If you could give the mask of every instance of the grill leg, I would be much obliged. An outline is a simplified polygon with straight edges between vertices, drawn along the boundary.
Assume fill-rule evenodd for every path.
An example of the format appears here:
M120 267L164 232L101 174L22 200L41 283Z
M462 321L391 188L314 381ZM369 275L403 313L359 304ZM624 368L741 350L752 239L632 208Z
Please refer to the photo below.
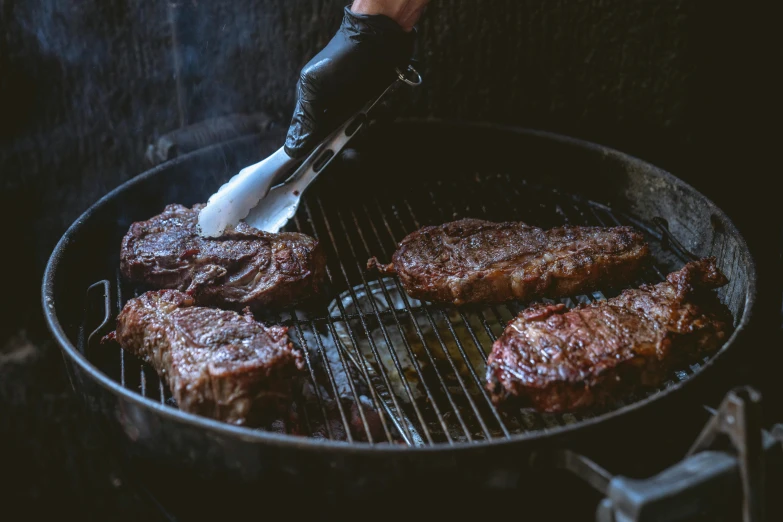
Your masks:
M743 387L730 392L704 428L684 460L653 477L639 480L610 474L595 462L568 449L549 453L547 462L554 467L570 471L607 496L597 508L597 521L602 522L673 522L690 520L694 517L708 515L723 519L739 507L726 495L727 491L742 490L741 509L743 522L763 522L765 518L765 463L779 466L783 465L783 425L777 425L769 432L761 429L761 395L751 388ZM717 450L716 443L722 438L727 438L734 448L733 452Z

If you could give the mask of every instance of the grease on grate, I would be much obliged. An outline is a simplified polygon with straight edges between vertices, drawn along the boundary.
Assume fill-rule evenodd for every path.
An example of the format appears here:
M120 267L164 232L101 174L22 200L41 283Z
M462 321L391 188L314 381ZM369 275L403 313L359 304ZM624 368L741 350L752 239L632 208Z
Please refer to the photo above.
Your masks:
M437 369L451 393L457 394L461 392L457 374L465 380L471 379L468 363L482 376L485 371L485 360L475 347L459 316L453 310L445 315L439 310L430 310L430 320L420 301L408 297L410 314L404 313L408 308L392 278L383 278L383 288L378 281L368 282L369 294L363 285L353 288L356 301L348 290L338 296L347 314L363 315L372 335L365 336L360 319L350 319L349 329L341 318L336 301L329 304L329 313L335 320L335 327L340 341L346 349L361 356L377 371L386 372L396 395L407 402L411 399L404 386L403 379L407 380L414 400L423 399L425 395L419 374L411 358L412 353L425 379ZM349 331L362 332L354 343ZM461 356L457 341L462 344L467 360ZM373 352L373 344L380 360L380 368ZM472 395L478 394L478 390L468 389ZM451 361L456 366L457 375L451 367ZM465 350L466 345L472 349Z

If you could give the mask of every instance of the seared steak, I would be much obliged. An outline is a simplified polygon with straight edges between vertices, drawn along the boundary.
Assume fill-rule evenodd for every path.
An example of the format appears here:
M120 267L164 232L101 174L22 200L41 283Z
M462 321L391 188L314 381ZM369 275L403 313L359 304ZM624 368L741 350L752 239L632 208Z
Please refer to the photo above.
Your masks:
M255 424L266 417L284 410L289 405L292 377L303 368L302 355L287 339L287 328L278 326L267 327L255 321L247 309L244 316L236 312L194 306L194 298L173 289L148 292L128 302L118 316L116 333L111 334L125 350L152 364L160 376L167 381L179 408L185 411L238 425Z
M665 282L627 290L617 297L566 311L563 305L537 305L526 310L509 323L501 337L495 342L488 360L488 387L496 403L508 398L517 399L512 403L533 407L541 411L558 412L605 404L639 387L656 386L663 382L675 368L694 361L720 347L731 331L732 317L712 290L726 284L727 280L716 267L714 257L689 263L679 271L669 274Z
M122 242L121 253L121 271L129 280L155 288L170 288L185 291L193 296L198 304L240 309L248 305L255 307L262 305L283 306L305 298L318 291L325 272L325 257L317 241L307 235L296 233L271 234L259 231L242 223L219 238L202 238L197 231L198 214L203 205L196 205L191 209L175 204L166 207L163 213L146 221L133 223Z
M375 257L368 262L368 268L375 267L384 274L397 273L409 296L426 301L449 302L457 305L473 302L500 302L513 299L528 300L541 297L554 297L577 294L598 288L626 283L633 279L638 269L650 253L641 235L629 227L564 227L545 230L515 222L496 223L473 219L464 219L437 226L427 226L408 235L400 243L389 265L380 265Z

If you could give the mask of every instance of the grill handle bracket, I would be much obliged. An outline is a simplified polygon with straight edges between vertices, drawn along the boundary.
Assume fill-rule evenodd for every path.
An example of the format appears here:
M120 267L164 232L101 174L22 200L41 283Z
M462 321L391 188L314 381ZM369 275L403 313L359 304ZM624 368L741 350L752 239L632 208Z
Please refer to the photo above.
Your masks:
M103 311L101 323L95 329L91 331L87 339L86 347L87 351L92 349L96 340L99 340L106 331L111 319L111 301L110 284L108 280L104 279L93 284L87 289L87 306L90 307L90 297L94 294L96 289L103 289L103 300L102 305Z
M777 425L770 431L761 430L761 395L750 387L740 387L729 392L697 438L684 460L650 478L642 479L614 476L589 458L569 450L559 450L550 455L550 462L554 467L568 470L581 478L606 497L598 506L596 516L597 522L675 522L699 519L711 520L724 517L737 507L729 503L736 498L732 492L742 491L742 522L765 522L764 503L765 463L781 462L783 455L783 425ZM719 449L720 442L730 441L733 451Z

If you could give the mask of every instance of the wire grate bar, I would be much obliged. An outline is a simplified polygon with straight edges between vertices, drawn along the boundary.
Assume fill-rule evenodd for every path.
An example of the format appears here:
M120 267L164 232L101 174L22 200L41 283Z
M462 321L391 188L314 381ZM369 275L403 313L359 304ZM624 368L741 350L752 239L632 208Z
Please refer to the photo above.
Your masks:
M350 239L342 214L338 211L338 217L348 240L348 245L355 263L366 292L370 293L370 288L364 275L353 245ZM449 396L449 401L458 417L466 435L470 440L470 434L462 419L444 382L439 372L437 374L441 387L446 391ZM379 274L377 281L386 301L388 306L392 308L394 304ZM406 306L412 322L419 338L426 350L426 344L416 321L412 314L410 314L410 306ZM407 342L404 329L398 318L394 315L395 324L403 338L403 342ZM378 308L373 299L369 301L374 312L378 312ZM356 221L357 227L357 232L361 235L361 229ZM410 353L414 353L411 348ZM431 361L434 365L434 361Z
M467 426L441 373L426 341L423 333L414 315L410 312L411 308L408 298L404 291L399 286L399 281L394 278L402 299L404 300L405 307L408 311L408 316L421 343L439 382L465 435L469 441L473 441L470 431ZM353 210L351 213L361 240L365 248L365 252L368 257L371 255L369 247L362 233L361 228ZM379 273L377 280L388 305L392 307L393 303L388 291L382 281L382 277ZM351 252L361 272L356 252L349 237L348 239ZM434 323L430 321L434 332L443 347L443 345L436 327ZM387 252L383 245L380 246L386 257ZM347 233L344 220L340 217L344 229ZM467 394L467 389L462 385L463 393ZM397 321L398 327L402 333L402 328ZM454 366L455 375L460 378ZM448 356L448 351L444 349L444 353ZM422 308L426 309L426 304Z
M634 284L664 281L668 266L683 258L683 254L666 243L666 232L603 204L573 196L537 183L531 183L508 172L482 173L465 171L443 180L424 180L419 191L408 191L390 187L388 194L371 193L345 201L345 189L331 177L323 179L308 195L290 226L314 237L327 249L326 286L331 302L328 308L289 308L281 313L270 313L268 321L290 327L289 334L302 349L305 363L305 388L295 390L293 400L299 423L284 422L284 431L293 434L295 425L308 435L355 442L419 445L450 444L461 441L478 442L575 423L602 413L598 410L582 413L548 414L526 409L511 411L494 405L485 382L486 362L492 347L507 325L528 303L513 301L505 303L458 307L422 302L407 295L399 277L367 272L362 256L382 255L390 260L399 239L424 225L443 223L468 216L494 221L515 220L546 228L565 225L596 226L631 225L644 232L657 258ZM122 386L167 405L175 405L166 384L150 366L120 350L118 360L112 352L102 362ZM619 400L606 411L651 395L671 384L687 379L700 368L699 363L672 373L670 381L656 390L643 391ZM571 307L612 297L613 288L557 300ZM116 312L139 290L127 284L116 270Z
M517 186L507 177L508 185L516 198L511 200L508 191L501 191L497 198L493 198L493 201L498 201L502 203L501 208L507 216L509 211L513 211L514 216L520 215L520 209L515 201L524 201L524 197L519 191ZM520 413L523 424L528 418L533 426L541 426L543 423L547 428L561 424L559 416L555 421L540 413L536 412L521 412ZM551 226L563 225L562 221L567 219L560 206L557 202L553 202L550 194L547 194L546 200L550 206L554 206L555 210L554 216L548 224ZM487 191L482 188L481 183L482 178L477 172L473 177L477 185L474 194L477 200L482 202L490 196ZM515 303L520 309L515 311L507 304L506 307L511 314L512 319L525 307L520 303ZM484 217L488 219L491 218L486 211L488 207L482 204L481 207L484 211ZM501 321L497 311L493 310L498 321L505 326L506 321ZM498 188L496 184L494 188Z
M147 396L146 389L146 375L144 366L143 364L140 368L140 390L142 395L146 397Z
M433 368L436 372L442 387L449 398L454 412L470 441L471 437L467 432L464 422L450 395L441 375L438 370L432 354L428 347L417 321L410 311L411 307L406 294L399 282L399 278L393 277L395 285L405 303L405 308L409 310L409 318L413 325ZM391 230L388 220L378 204L380 216L388 233L393 243L395 235ZM435 412L442 426L447 437L451 440L447 427L445 427L443 417L437 409L436 403L431 399L432 404L435 408ZM406 340L406 347L411 354L412 363L418 368L418 363ZM392 303L384 285L381 282L381 288L388 302ZM371 225L374 231L379 244L382 248L382 242L375 226ZM422 385L426 386L426 382L422 381ZM379 274L378 281L382 280ZM371 217L368 221L372 224Z
M359 318L381 372L385 371L373 339L371 331L366 322L364 315L359 314ZM336 301L343 321L354 346L358 346L358 338L354 332L350 324L345 318L345 309L339 297ZM432 445L433 441L427 429L421 413L413 401L413 394L409 387L406 387L406 391L410 397L415 410L429 443ZM340 260L340 270L342 271L350 293L352 301L357 310L361 310L358 298L353 291L344 266ZM333 337L338 347L338 352L342 360L346 352L344 344L340 340L333 323L329 318L330 329ZM313 215L309 204L305 201L305 209L314 234L316 233ZM406 430L409 440L413 440L413 435L408 428L407 422L402 423ZM386 340L389 350L393 357L397 357L396 356L386 334ZM401 372L401 367L395 358L395 362L398 372ZM334 281L329 270L326 270L333 285ZM364 375L368 376L367 367L363 365ZM332 237L331 230L327 228L327 233ZM402 411L397 404L395 406L398 412ZM407 384L407 380L402 382Z
M357 408L363 426L369 442L373 441L371 430L367 421L361 401L356 390L356 385L350 377L346 379ZM350 425L347 421L334 378L331 372L329 361L325 358L324 363L334 387L335 395L335 401L338 406L346 428L346 434L349 440L352 441L351 429ZM337 348L337 352L346 375L350 375L350 368L346 362L343 349L341 349L342 344L333 323L330 318L328 321L330 332ZM311 224L313 235L320 242L319 236L315 226L309 204L305 201L305 208L307 212L308 220ZM326 269L327 277L332 287L334 287L334 279L327 263ZM322 351L325 356L325 350L319 336L316 335L316 340ZM297 221L297 227L299 227L299 222ZM346 323L346 327L351 329Z
M485 389L484 384L479 378L456 332L446 311L442 308L440 311L446 325L479 391L483 396L492 414L506 437L510 435L499 413L492 403L490 398ZM491 435L469 392L467 391L450 353L441 339L428 306L424 305L423 308L436 334L441 347L449 361L462 388L487 438L491 438ZM462 310L457 307L457 312L475 344L476 348L486 363L486 356L467 318ZM421 228L421 225L408 201L404 201L409 213L417 229ZM486 208L482 207L485 212Z
M510 435L500 413L494 405L486 391L484 384L479 378L462 349L460 343L460 351L475 381L485 398L493 415L496 419L506 437ZM486 366L487 358L487 354L483 349L473 329L470 325L462 310L458 308L459 313ZM498 338L492 331L488 321L483 311L479 310L476 314L484 327L492 343ZM494 305L490 306L496 318L496 323L504 327L506 322L502 320L500 315ZM443 207L437 207L439 216L437 219L441 221L446 221L449 219ZM409 211L418 229L420 222L415 216L412 208L408 205ZM451 217L455 218L459 215L457 211L456 205L452 200L452 212ZM488 218L488 207L482 203L481 205L482 213ZM447 318L447 323L456 341L457 339L456 333L451 328L450 323ZM437 201L431 189L429 195L433 201ZM506 304L512 318L516 315Z
M297 318L294 322L296 334L305 357L305 361L314 391L316 398L316 402L321 412L323 421L327 434L330 439L334 439L334 435L330 426L329 419L319 385L316 376L310 356L308 344L304 336L301 322ZM308 416L308 432L312 434L312 428L310 425ZM295 312L292 312L292 316L296 318ZM303 408L305 412L308 410Z
M408 312L409 318L426 353L440 384L446 395L454 413L468 440L472 442L473 438L445 381L430 350L416 318L410 311L411 307L406 294L400 286L398 278L394 277L395 283L406 308ZM369 246L362 232L355 214L352 210L352 217L368 257L371 255ZM433 322L425 305L421 307L426 312L433 330L446 356L450 356L442 341L435 323ZM455 365L450 361L453 370L465 395L472 404L469 394L460 377ZM389 306L393 305L391 298L382 282L382 276L378 274L377 279ZM474 412L484 428L485 433L488 438L490 433L483 424L479 412L474 408ZM379 245L384 256L388 257L388 252L379 240ZM351 245L352 254L357 257ZM367 218L370 223L371 219L368 213ZM373 226L373 230L377 233L377 229Z
M322 340L320 336L315 335L316 342L319 348L328 377L333 389L334 399L346 432L346 437L350 443L353 441L353 437L350 422L348 421L336 380ZM348 378L347 380L352 395L353 395L360 413L363 427L367 435L368 441L373 442L371 431L361 408L361 404L358 395L356 391L356 387L352 379ZM350 370L339 347L339 341L335 341L338 345L337 351L342 365L345 372L349 374ZM330 322L329 327L331 335L336 339L336 335L334 329L334 325Z
M520 192L516 182L505 175L507 185L513 194L513 198L508 190L500 190L499 184L494 184L492 195L486 190L482 190L481 186L477 187L478 199L482 201L489 198L500 203L499 207L505 215L519 216L523 215L522 208L529 217L529 222L536 223L536 217L532 211L533 205L523 205L521 210L518 203L526 199ZM546 217L541 224L549 227L560 226L565 216L560 208L552 199L551 194L547 193L542 199L547 203L541 203L541 200L537 201L539 208L535 211ZM546 418L545 414L533 411L519 410L518 417L521 425L527 425L529 430L546 429L555 425ZM527 305L515 301L504 306L510 314L510 320L517 316ZM497 309L493 307L492 310L498 323L502 325L504 331L508 321L502 319ZM542 208L548 210L551 206L555 206L555 212L541 212ZM475 179L479 185L481 178L477 172ZM486 213L484 218L491 218ZM496 337L492 335L494 341Z
M354 247L348 235L348 231L341 213L338 211L338 217L348 240L348 245L365 290L369 294L371 291L360 264ZM387 303L390 308L394 308L394 303L385 286L381 277L379 276L377 281ZM403 339L403 343L407 343L407 338L405 335L405 330L396 315L394 316L395 324ZM470 439L470 434L459 414L449 393L449 400L463 427L466 436ZM427 347L423 337L411 313L410 316L417 331L420 341ZM378 313L378 308L374 300L370 298L370 304L374 312ZM444 390L448 391L439 373L438 378ZM357 224L357 232L361 233L361 229ZM406 310L410 311L410 306L405 306ZM411 348L408 353L413 354L413 350ZM381 317L378 317L379 322Z
M423 414L418 405L410 385L389 336L388 332L379 315L376 314L380 329L390 355L411 404L430 444L434 442L425 422ZM361 310L360 303L346 270L345 266L340 258L332 228L319 198L318 203L324 223L336 254L339 261L340 269L343 274L349 294L357 310ZM407 351L427 395L438 415L439 420L442 420L429 388L421 375L421 370L418 366L405 336L404 330L400 326L400 334ZM371 346L375 344L370 330L363 315L360 320L368 341ZM386 367L380 359L377 360L380 371L385 373ZM309 205L305 206L312 223L312 215ZM341 313L345 311L339 298L337 299ZM368 299L375 310L376 306L373 299ZM365 280L365 292L370 292ZM354 341L354 346L358 348L359 344ZM448 434L447 435L449 442L453 442ZM350 329L350 325L346 322L346 328Z
M391 310L383 309L379 309L378 313L383 316L389 316L394 314L406 316L410 311L406 308L396 308ZM316 315L308 316L308 320L318 323L328 322L329 318L327 315ZM275 320L274 324L278 324L284 326L293 326L296 320L293 318L281 318L280 322ZM353 313L346 311L345 315L345 319L352 320L358 320L367 314ZM410 312L416 312L421 310L421 307L416 306L412 306Z
M390 393L394 407L394 411L389 415L393 419L395 411L401 417L400 430L408 444L412 444L416 439L411 432L409 424L404 417L399 404L393 393ZM339 338L333 323L329 315L327 315L330 331L338 349L338 353L347 373L349 371L344 361L344 354L348 354ZM366 381L374 400L373 399L374 406L378 402L375 395L376 391L371 384L371 380L368 369L364 360L360 356L361 364L351 359L362 374ZM347 320L345 325L352 343L357 346L357 337ZM372 341L371 335L368 333L371 349L380 367L381 361L374 343ZM337 302L342 318L346 317L345 309L341 301L338 298ZM309 220L311 224L313 223L312 216L309 205L305 204ZM383 377L389 390L392 390L388 382L388 375L384 373ZM327 271L330 281L333 281L330 271L327 266ZM379 414L383 419L383 413L378 409ZM363 316L358 313L358 317L363 320ZM363 323L366 332L370 332L369 331ZM361 404L356 406L361 409ZM316 233L314 227L312 232Z
M369 377L364 367L359 370L364 370L363 374L368 384L373 405L378 414L385 434L388 442L392 443L393 439L385 418L384 413L381 408L379 400L375 391L369 383ZM329 328L337 347L337 351L346 374L350 371L343 356L343 351L339 348L341 344L336 334L335 327L327 313L327 321L329 324ZM368 435L368 440L372 441L371 432L361 402L357 400L357 408L364 427ZM297 228L301 233L301 224L295 216L295 223ZM295 310L291 310L291 315L298 323L298 318ZM348 380L352 390L352 393L356 396L353 384L350 378ZM330 282L332 279L331 274L327 266L327 272ZM315 332L315 322L311 320L311 326ZM329 363L325 360L325 364L328 368ZM304 336L300 337L304 343ZM325 419L327 426L329 419ZM312 232L316 233L314 227ZM301 333L301 324L299 328ZM318 395L320 401L320 392ZM339 405L339 396L337 400ZM352 331L351 335L353 339Z

